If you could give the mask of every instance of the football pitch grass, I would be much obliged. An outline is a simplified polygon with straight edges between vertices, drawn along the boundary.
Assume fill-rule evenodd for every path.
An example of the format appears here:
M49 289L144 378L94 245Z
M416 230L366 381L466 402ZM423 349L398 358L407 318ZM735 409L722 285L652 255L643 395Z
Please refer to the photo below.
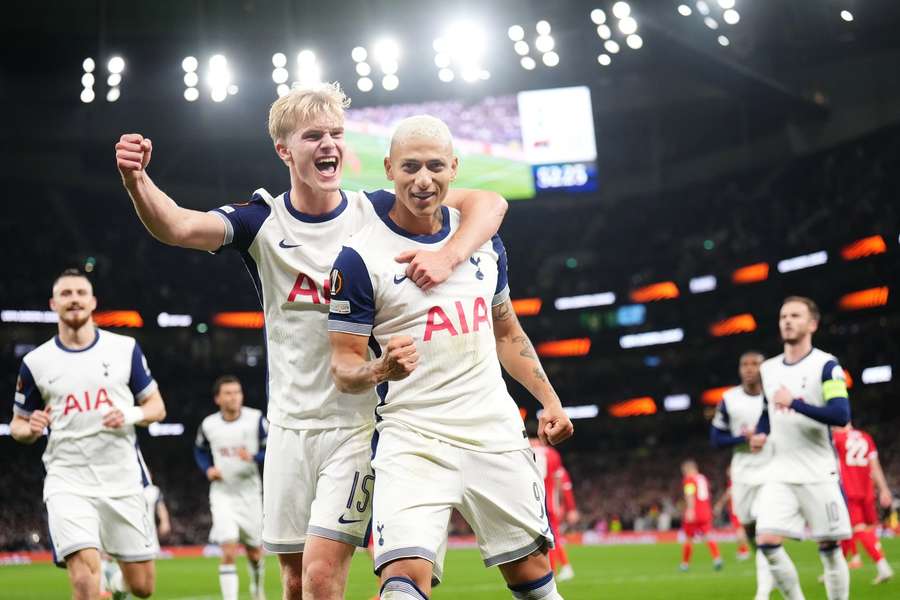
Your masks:
M751 599L755 590L753 560L738 562L734 559L735 545L726 543L721 545L726 564L722 571L713 571L707 549L696 544L691 570L686 573L679 572L680 546L675 544L567 547L577 577L559 584L559 590L566 600L630 599ZM449 550L445 564L445 581L431 594L434 600L507 600L511 598L497 569L484 569L476 550ZM219 598L217 560L213 558L181 558L157 561L157 584L154 599L211 600ZM0 566L0 598L7 600L62 598L70 597L65 571L47 564ZM816 581L822 567L813 542L787 544L787 548L797 566L807 599L825 599L824 587ZM863 568L851 571L851 596L854 600L900 598L900 582L896 579L876 587L869 584L875 573L874 567L865 556ZM354 558L346 596L347 600L367 600L375 594L376 586L369 557L360 551ZM268 556L266 568L266 589L269 600L281 599L276 557ZM886 553L895 571L900 572L900 539L883 540ZM247 591L246 559L241 558L238 565L241 582L241 600L249 598ZM771 598L779 598L776 591Z
M458 175L454 182L454 187L480 189L496 192L511 200L530 198L534 196L535 192L531 167L526 163L484 154L468 154L460 153L460 163ZM392 189L393 184L387 180L384 172L383 161L389 140L370 134L348 131L345 134L347 147L358 160L358 164L350 157L345 157L342 179L343 189L370 191L386 188Z

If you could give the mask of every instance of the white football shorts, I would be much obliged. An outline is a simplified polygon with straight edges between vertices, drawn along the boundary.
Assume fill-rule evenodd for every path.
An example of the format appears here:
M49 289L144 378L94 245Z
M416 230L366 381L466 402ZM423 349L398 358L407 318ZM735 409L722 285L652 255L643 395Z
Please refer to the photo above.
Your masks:
M801 484L774 482L766 482L761 487L757 503L757 532L799 539L804 538L804 525L809 527L811 538L817 541L834 541L851 538L852 530L847 505L838 481Z

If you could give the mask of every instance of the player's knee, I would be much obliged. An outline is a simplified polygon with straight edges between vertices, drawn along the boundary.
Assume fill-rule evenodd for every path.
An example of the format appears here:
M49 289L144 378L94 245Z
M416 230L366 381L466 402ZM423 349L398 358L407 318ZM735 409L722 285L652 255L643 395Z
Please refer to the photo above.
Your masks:
M819 551L823 553L830 553L835 551L839 549L839 543L836 541L824 541L819 543Z
M424 596L428 597L431 592L431 582L432 570L431 563L423 560L399 560L387 564L382 569L380 574L382 582L386 582L392 579L404 579L413 582L418 589Z
M99 577L89 570L85 569L70 574L70 578L73 594L73 598L77 600L92 600L97 596L96 592L99 588Z
M303 587L310 596L314 598L325 597L331 597L338 584L336 580L337 570L328 561L311 561L308 565L304 565L302 582Z
M143 580L129 587L131 594L140 598L148 598L153 594L155 586L153 580Z

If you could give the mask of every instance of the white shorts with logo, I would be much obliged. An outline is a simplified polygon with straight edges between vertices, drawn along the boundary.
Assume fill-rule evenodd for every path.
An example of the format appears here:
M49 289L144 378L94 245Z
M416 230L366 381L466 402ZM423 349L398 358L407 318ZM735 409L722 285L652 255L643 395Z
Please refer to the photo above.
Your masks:
M154 559L159 552L155 525L142 493L113 498L85 496L67 493L52 494L46 501L50 535L55 559L60 562L78 550L92 548L104 551L113 557L124 562L140 562Z
M812 539L819 541L834 541L851 538L852 530L847 505L838 481L801 484L774 482L767 482L761 486L757 503L757 532L799 539L804 537L805 525L809 527Z
M369 424L353 428L295 430L270 424L263 473L263 546L267 551L275 553L302 553L308 534L358 546L364 546L370 521L374 477L370 466L373 425Z
M541 549L552 547L554 542L547 515L543 481L530 448L505 452L479 452L458 447L399 426L392 426L381 429L372 466L376 473L372 531L376 574L387 564L400 558L423 558L433 563L433 581L441 581L443 556L452 509L458 510L474 530L485 566L489 567L514 561Z
M210 542L217 544L239 542L251 547L260 547L262 543L262 515L263 511L262 502L258 486L254 493L233 494L222 491L210 491L210 509L212 517L212 525L209 537Z
M742 525L755 522L757 519L757 513L756 504L762 485L758 484L753 485L739 482L732 482L732 509L735 516Z

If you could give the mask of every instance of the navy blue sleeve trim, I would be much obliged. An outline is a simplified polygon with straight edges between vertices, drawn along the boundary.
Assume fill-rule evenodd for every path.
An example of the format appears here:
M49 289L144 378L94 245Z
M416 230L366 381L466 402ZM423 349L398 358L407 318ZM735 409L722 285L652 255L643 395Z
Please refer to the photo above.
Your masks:
M830 380L835 379L832 375L834 368L840 366L838 362L834 360L830 360L824 365L821 376L821 380L823 383Z
M259 451L255 454L254 459L258 464L263 464L266 450L268 427L265 416L261 415L259 420L258 427Z
M232 248L242 251L247 251L254 240L263 223L271 213L271 207L260 197L255 195L250 202L226 205L212 210L224 218L226 222L226 232L222 248Z
M369 336L374 323L375 304L374 299L374 291L368 270L362 258L355 249L343 247L334 264L331 274L331 297L328 330L332 331L350 333ZM410 284L402 280L398 285Z
M850 407L848 398L842 397L837 397L828 401L825 406L816 406L806 403L799 399L794 399L791 404L791 408L797 412L814 420L821 423L832 426L845 426L850 420Z
M710 427L710 441L712 446L718 448L725 448L735 446L746 442L746 439L742 436L733 436L730 431L721 429L714 426Z
M15 411L20 412L24 415L43 408L43 400L35 383L33 375L25 362L23 360L19 371L14 399L14 407Z
M154 381L145 357L138 343L135 341L131 359L131 370L128 385L136 400Z
M492 243L494 251L498 254L498 275L497 284L494 294L498 294L504 290L508 285L508 272L507 253L504 245L498 233L492 237Z
M763 400L763 409L759 420L755 429L755 433L761 433L770 434L770 422L768 410L768 402L766 397L764 395Z
M213 461L208 440L204 434L201 426L199 429L193 450L195 461L198 466L205 475L208 469L213 466Z

